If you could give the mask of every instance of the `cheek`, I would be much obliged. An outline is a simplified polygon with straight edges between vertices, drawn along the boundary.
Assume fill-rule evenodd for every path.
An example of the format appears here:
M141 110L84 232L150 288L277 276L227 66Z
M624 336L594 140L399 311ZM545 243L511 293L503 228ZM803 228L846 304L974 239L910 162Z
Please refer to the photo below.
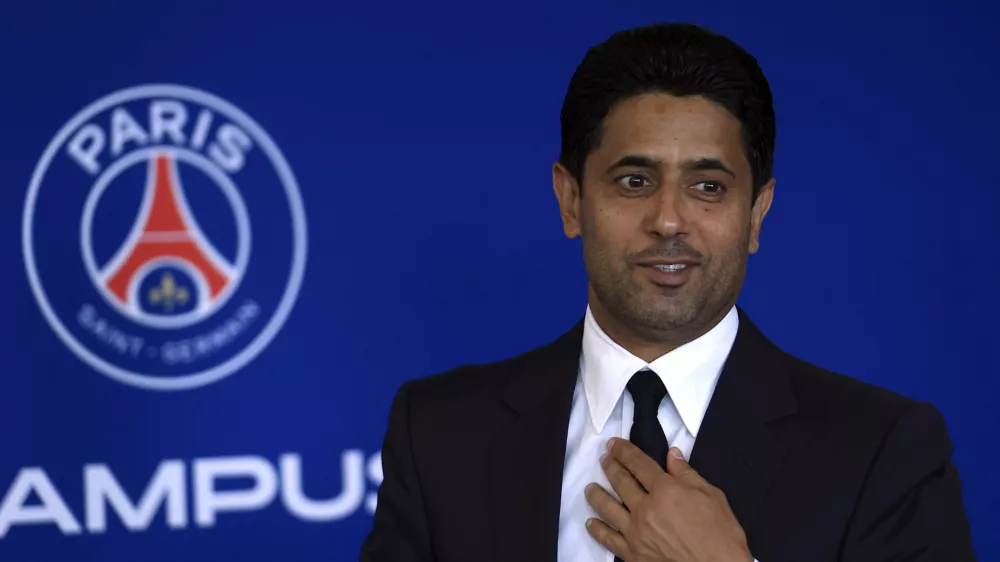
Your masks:
M744 249L749 231L748 226L749 218L746 213L741 213L734 209L721 209L706 207L698 210L697 227L702 242L710 254L722 255L740 251Z
M630 227L633 219L620 209L609 206L596 205L591 209L584 211L581 226L585 244L604 253L612 253L627 247L630 234Z

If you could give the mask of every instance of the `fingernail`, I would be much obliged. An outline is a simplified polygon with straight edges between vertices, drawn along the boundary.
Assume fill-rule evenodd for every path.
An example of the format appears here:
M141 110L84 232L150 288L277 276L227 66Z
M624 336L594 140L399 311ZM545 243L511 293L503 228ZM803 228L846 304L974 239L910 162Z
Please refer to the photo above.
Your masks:
M600 455L599 462L603 465L608 455L608 453L604 453Z
M607 443L607 448L609 452L612 449L614 441L615 438L610 438Z
M682 452L677 448L671 448L670 451L670 455L676 459L680 460L684 460L684 457Z

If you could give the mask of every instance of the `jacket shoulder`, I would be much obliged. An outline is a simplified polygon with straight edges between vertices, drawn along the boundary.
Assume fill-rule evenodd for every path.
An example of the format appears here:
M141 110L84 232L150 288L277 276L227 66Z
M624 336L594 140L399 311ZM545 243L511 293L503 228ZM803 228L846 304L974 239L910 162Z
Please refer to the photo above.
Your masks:
M905 412L923 408L934 408L928 404L856 378L828 370L811 363L787 354L790 378L799 407L799 412L811 418L839 426L846 433L885 434Z
M408 392L411 406L418 411L430 411L436 414L481 412L482 408L495 407L503 390L515 377L538 370L539 366L552 361L559 352L556 347L573 338L573 330L554 341L499 361L475 364L466 364L425 377L407 381L404 386Z

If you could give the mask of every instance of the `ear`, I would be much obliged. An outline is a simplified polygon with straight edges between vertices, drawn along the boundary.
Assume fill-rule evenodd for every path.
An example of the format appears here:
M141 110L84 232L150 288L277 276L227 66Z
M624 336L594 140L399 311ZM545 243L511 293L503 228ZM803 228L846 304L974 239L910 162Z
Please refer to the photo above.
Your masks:
M762 223L764 218L768 212L772 203L775 183L775 179L773 177L769 182L762 187L752 208L749 247L749 253L753 254L757 252L759 248L759 239Z
M561 163L556 162L553 166L552 172L553 178L553 187L559 206L565 234L568 238L575 238L580 236L580 211L581 199L579 183Z

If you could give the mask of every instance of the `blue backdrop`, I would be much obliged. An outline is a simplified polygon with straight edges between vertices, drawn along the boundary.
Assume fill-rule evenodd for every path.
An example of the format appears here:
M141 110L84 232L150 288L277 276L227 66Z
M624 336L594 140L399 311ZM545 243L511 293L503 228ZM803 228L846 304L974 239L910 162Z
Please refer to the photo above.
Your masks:
M567 82L586 48L619 29L661 20L698 22L732 37L757 56L774 89L778 119L776 202L764 225L761 252L752 258L741 304L776 343L809 361L938 405L950 426L980 559L1000 560L997 415L997 181L997 3L956 1L802 3L530 2L428 4L389 2L6 2L0 10L0 165L0 257L4 318L0 335L0 561L351 560L370 526L388 405L400 383L464 363L497 360L547 342L575 323L585 311L585 280L578 243L563 239L549 171L559 146L558 114ZM169 244L195 256L198 266L161 259Z

